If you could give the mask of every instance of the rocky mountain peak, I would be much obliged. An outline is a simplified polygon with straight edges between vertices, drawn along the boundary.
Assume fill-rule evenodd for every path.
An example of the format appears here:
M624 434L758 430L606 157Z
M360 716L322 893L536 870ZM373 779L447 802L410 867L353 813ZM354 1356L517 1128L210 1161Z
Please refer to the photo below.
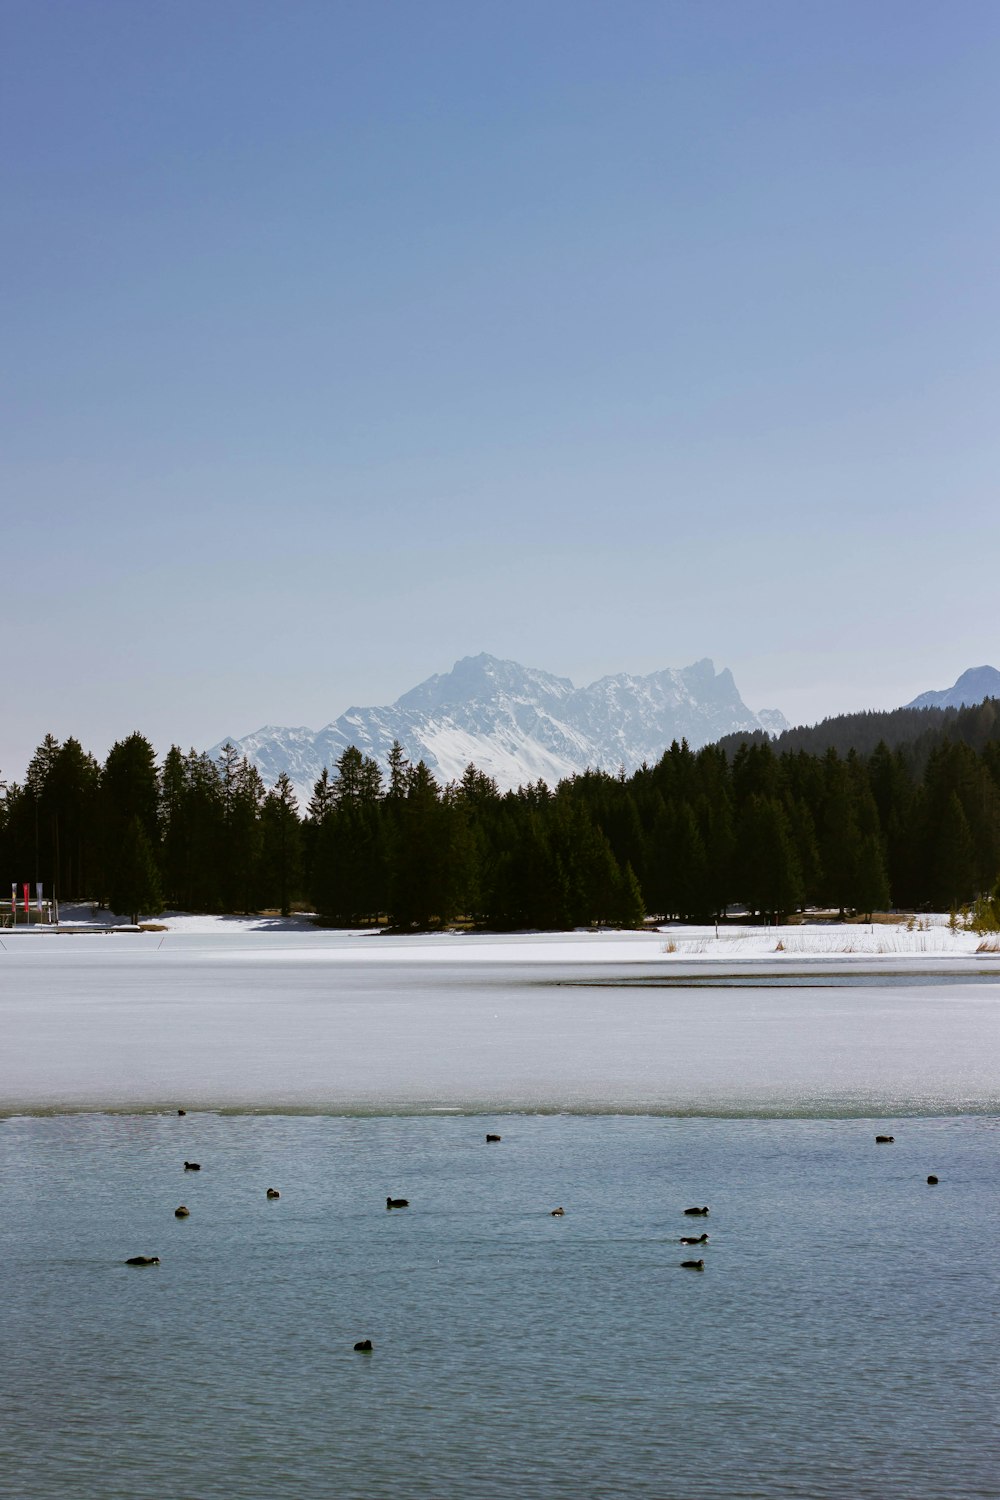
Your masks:
M962 673L951 688L924 692L906 706L919 708L932 707L958 707L975 705L990 697L1000 698L1000 671L988 665L968 669Z
M556 675L484 653L460 659L449 672L433 675L384 708L353 707L319 731L270 727L233 742L257 765L269 786L283 769L290 775L303 806L324 765L332 772L342 752L352 744L385 768L392 743L398 739L411 761L424 760L441 783L459 779L470 761L507 789L542 779L550 784L588 769L633 770L644 762L655 763L673 740L685 738L694 749L732 732L765 728L771 733L787 726L777 709L755 714L743 703L728 668L717 673L710 658L681 669L667 668L642 677L619 672L580 689Z

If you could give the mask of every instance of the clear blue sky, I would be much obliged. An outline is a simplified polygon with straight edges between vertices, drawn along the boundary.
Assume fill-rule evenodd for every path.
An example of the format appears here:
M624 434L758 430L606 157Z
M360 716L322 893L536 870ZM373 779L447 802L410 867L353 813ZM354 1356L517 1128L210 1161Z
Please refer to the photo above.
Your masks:
M383 703L460 656L486 650L586 682L606 672L683 665L706 654L730 668L751 707L778 706L797 721L864 706L891 706L1000 656L1000 290L1000 6L993 0L774 0L454 3L243 0L0 0L3 411L0 773L18 777L43 733L75 734L98 753L136 727L158 744L206 745L268 722L320 726L354 703Z

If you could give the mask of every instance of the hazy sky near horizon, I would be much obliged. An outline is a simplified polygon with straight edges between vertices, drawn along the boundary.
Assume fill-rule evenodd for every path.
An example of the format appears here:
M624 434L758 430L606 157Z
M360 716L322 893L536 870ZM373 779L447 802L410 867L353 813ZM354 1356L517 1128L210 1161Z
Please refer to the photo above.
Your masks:
M385 703L459 657L487 651L585 682L611 671L643 673L709 656L732 669L746 702L803 721L861 707L892 707L985 661L1000 665L1000 420L1000 193L1000 6L993 0L715 0L705 3L274 0L0 0L0 188L3 276L1 775L19 777L42 734L75 735L97 754L137 727L158 745L206 746L268 723L323 725L353 704Z

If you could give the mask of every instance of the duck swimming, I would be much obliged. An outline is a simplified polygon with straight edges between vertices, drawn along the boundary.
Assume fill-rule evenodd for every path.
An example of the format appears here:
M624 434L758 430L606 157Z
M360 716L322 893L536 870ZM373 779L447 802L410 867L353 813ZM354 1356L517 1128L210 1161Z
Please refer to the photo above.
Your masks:
M565 1210L562 1206L556 1208L551 1211L550 1216L564 1216Z
M127 1259L125 1264L133 1266L151 1266L160 1264L160 1258L157 1256L136 1256Z
M681 1237L679 1242L684 1245L694 1245L708 1242L709 1238L708 1233L704 1233L696 1237Z
M371 1339L365 1339L355 1343L353 1347L355 1352L373 1352L373 1344Z
M890 1135L876 1135L875 1140L876 1144L883 1144L894 1143L894 1136Z
M174 1216L178 1218L182 1218L190 1216L190 1211L186 1206L182 1205L174 1210Z
M710 1213L707 1205L702 1207L688 1207L683 1211L686 1216L706 1216Z
M698 1259L696 1260L687 1260L680 1263L681 1267L698 1271L704 1271L704 1259Z
M487 1133L486 1138L486 1143L497 1143L501 1141L501 1136L498 1134Z
M184 1171L200 1171L201 1167L199 1163L184 1161Z
M931 1174L926 1179L928 1185L937 1185L939 1181L938 1176Z
M387 1209L396 1209L409 1207L409 1200L402 1198L393 1198L387 1196L386 1203Z

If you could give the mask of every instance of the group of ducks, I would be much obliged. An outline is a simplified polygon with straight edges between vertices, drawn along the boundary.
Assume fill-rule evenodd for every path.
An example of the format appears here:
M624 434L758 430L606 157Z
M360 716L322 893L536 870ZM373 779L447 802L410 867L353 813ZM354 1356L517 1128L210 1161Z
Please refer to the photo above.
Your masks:
M126 1258L125 1265L137 1267L160 1266L160 1256L138 1255ZM386 1199L386 1210L395 1210L409 1208L409 1200L401 1197L395 1198L390 1195ZM353 1345L355 1352L369 1353L373 1351L372 1339L363 1339ZM174 1211L175 1218L182 1219L190 1217L190 1209L182 1203ZM184 1172L197 1172L201 1170L201 1163L185 1160L183 1166ZM266 1198L273 1201L280 1198L280 1190L269 1186L266 1190ZM487 1143L500 1143L501 1135L491 1133L486 1136ZM185 1116L187 1112L183 1109L177 1109L178 1116ZM562 1214L564 1210L560 1209L555 1212Z
M161 1259L157 1256L140 1256L128 1257L124 1264L131 1266L158 1266ZM190 1216L190 1209L182 1203L174 1211L175 1218L184 1219ZM183 1166L184 1172L197 1172L201 1170L201 1163L185 1160ZM266 1198L271 1200L280 1199L280 1191L269 1186L266 1190ZM186 1114L186 1110L180 1109L176 1112L182 1116Z
M151 1266L160 1264L159 1256L134 1256L127 1259L125 1263L131 1266ZM708 1243L708 1233L703 1233L699 1236L682 1236L679 1241L682 1245L691 1246ZM386 1210L404 1209L409 1207L409 1200L405 1198L394 1198L390 1195L386 1199ZM691 1259L680 1262L681 1268L704 1271L704 1259ZM696 1206L684 1209L685 1216L708 1216L709 1206ZM355 1343L354 1348L356 1352L373 1352L373 1343L369 1338ZM201 1171L200 1163L184 1160L184 1172ZM190 1217L190 1210L183 1203L174 1212L176 1218ZM266 1191L266 1199L273 1200L280 1198L280 1191L269 1186ZM498 1143L503 1139L499 1134L487 1133L486 1140L487 1144ZM560 1206L550 1211L552 1218L565 1216L565 1209ZM181 1116L186 1114L186 1110L180 1109L176 1112Z
M699 1244L707 1244L709 1239L707 1232L697 1236L681 1236L680 1241L681 1245L691 1246ZM704 1271L704 1260L700 1258L687 1260L680 1262L681 1268L699 1271ZM683 1212L688 1216L708 1216L709 1212L708 1206L686 1208Z
M708 1243L709 1236L707 1232L697 1236L684 1236L680 1237L679 1243L686 1246L692 1246ZM684 1214L688 1216L709 1216L709 1206L696 1206L683 1209ZM681 1268L704 1271L704 1259L695 1260L691 1259L680 1262ZM561 1217L565 1215L565 1209L561 1206L549 1211L552 1217Z
M158 1266L161 1259L157 1256L140 1256L129 1257L124 1263L130 1266ZM708 1244L708 1232L695 1236L680 1236L679 1244L689 1247ZM408 1199L386 1196L386 1210L404 1209L410 1207ZM684 1215L691 1217L707 1217L710 1211L708 1205L687 1207L683 1211ZM705 1267L704 1258L682 1260L680 1268L703 1272ZM374 1347L371 1338L355 1342L354 1352L371 1353ZM875 1139L876 1144L894 1144L894 1135L877 1134ZM190 1210L183 1204L174 1210L176 1219L190 1217ZM184 1161L184 1170L188 1172L201 1171L199 1162ZM280 1191L269 1186L266 1190L266 1199L271 1200L280 1199ZM500 1134L488 1133L485 1140L489 1144L501 1142ZM566 1211L561 1205L550 1211L551 1217L563 1217ZM926 1178L928 1185L937 1185L940 1179L933 1173ZM186 1110L178 1109L177 1113L181 1116L186 1114Z

